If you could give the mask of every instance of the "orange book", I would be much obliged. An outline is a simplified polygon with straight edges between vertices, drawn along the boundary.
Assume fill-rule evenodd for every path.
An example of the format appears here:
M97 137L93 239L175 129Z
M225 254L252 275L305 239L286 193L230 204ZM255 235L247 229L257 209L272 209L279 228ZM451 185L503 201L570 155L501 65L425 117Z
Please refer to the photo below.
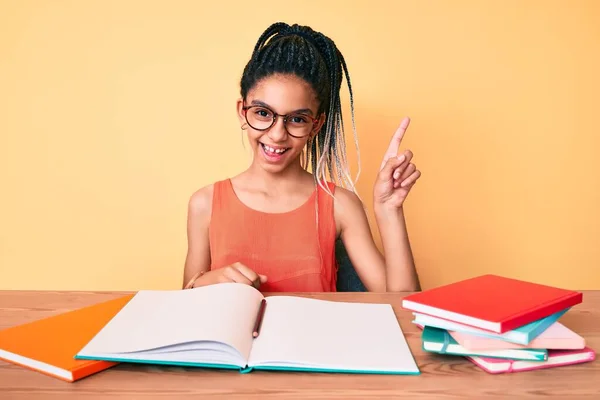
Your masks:
M80 349L84 347L129 301L134 295L128 295L122 297L83 308L6 329L0 331L0 359L65 381L72 382L116 365L116 362L77 360L74 357Z

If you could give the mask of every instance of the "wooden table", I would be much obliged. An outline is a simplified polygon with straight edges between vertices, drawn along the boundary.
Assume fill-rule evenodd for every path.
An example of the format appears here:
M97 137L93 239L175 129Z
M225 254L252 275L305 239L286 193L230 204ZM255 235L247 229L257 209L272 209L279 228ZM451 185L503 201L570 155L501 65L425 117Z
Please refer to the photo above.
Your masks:
M281 398L292 399L308 399L423 398L441 399L462 397L475 398L537 398L549 396L570 400L579 398L600 399L600 365L598 361L579 365L544 370L496 375L486 373L464 358L460 357L435 355L421 351L420 332L411 322L411 313L400 308L402 296L409 294L334 293L302 295L310 297L343 301L387 303L392 304L421 372L420 376L368 375L255 371L249 374L240 374L234 371L207 370L192 368L122 364L74 383L68 383L0 361L0 399L92 399L109 398L114 400L143 398L170 399L195 395L200 398L257 399ZM56 292L0 291L0 329L118 297L124 293ZM561 322L585 337L590 347L600 350L600 291L586 291L583 303L575 307L561 318Z

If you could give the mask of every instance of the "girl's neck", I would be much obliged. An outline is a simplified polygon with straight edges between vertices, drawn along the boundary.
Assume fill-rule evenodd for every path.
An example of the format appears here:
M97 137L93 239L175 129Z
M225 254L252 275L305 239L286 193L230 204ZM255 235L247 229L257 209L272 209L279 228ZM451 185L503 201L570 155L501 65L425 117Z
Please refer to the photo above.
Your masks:
M254 163L246 170L246 177L255 182L255 187L260 187L266 191L273 191L278 192L297 189L298 185L303 185L312 180L312 175L303 169L299 163L291 165L284 170L278 173L273 173L266 171L258 165Z

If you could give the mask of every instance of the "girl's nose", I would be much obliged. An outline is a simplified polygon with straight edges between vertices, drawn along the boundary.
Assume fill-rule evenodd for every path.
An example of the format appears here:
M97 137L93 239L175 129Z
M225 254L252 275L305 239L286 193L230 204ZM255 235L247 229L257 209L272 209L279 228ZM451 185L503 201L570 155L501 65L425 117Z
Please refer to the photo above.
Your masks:
M272 126L269 130L268 134L269 138L275 142L285 141L287 137L287 132L283 118L279 117Z

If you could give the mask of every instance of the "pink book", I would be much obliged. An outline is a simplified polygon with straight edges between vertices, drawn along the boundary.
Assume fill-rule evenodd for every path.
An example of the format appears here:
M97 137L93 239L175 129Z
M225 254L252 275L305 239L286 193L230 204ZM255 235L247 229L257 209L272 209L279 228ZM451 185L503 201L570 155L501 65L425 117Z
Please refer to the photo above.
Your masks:
M595 358L595 351L588 347L583 349L575 350L548 350L548 361L522 361L481 357L465 357L487 372L493 374L516 372L550 368L578 364L593 361Z
M582 349L586 346L585 339L565 326L558 322L555 322L547 329L531 341L528 345L524 345L507 342L503 340L483 337L461 332L453 331L449 331L452 337L463 347L470 350L514 349L526 348L537 349L556 349L565 350Z

